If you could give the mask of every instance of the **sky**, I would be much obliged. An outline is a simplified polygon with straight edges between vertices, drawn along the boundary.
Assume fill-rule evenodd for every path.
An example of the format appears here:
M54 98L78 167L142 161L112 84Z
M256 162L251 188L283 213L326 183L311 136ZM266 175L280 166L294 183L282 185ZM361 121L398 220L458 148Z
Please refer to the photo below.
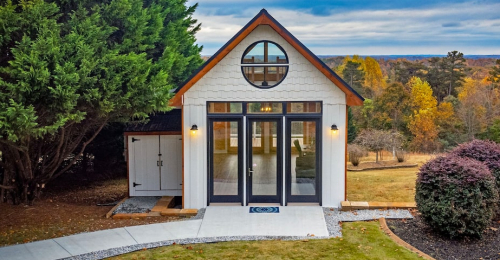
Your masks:
M424 55L445 55L450 51L456 50L468 55L500 55L500 0L461 1L443 0L383 0L377 1L357 0L274 0L246 0L242 1L216 0L188 0L187 5L199 4L193 17L201 23L201 29L197 34L197 43L204 46L202 55L212 55L257 14L263 7L280 23L316 55Z

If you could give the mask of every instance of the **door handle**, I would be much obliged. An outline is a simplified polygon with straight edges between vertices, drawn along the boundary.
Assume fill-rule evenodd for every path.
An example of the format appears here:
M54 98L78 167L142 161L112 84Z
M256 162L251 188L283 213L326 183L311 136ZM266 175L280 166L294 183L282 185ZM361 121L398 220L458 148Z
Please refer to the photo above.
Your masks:
M250 168L248 168L248 176L251 177L251 173L255 172Z
M163 161L160 161L160 166L163 166Z
M160 166L160 161L157 161L157 166Z

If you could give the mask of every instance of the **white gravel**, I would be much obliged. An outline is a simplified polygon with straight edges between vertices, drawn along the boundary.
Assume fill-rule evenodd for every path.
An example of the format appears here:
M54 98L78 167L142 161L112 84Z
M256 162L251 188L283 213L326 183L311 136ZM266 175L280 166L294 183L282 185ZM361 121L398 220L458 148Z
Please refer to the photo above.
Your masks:
M341 228L338 222L349 222L358 221L375 220L383 217L387 219L409 219L414 218L409 211L401 209L395 210L367 210L345 211L340 211L335 208L323 208L327 228L331 237L342 237Z
M139 196L137 197L133 197L129 198L121 204L119 206L113 213L113 214L120 213L146 213L150 211L156 204L157 202L161 197L143 197Z
M145 248L149 249L168 245L178 244L182 245L187 244L210 243L232 241L247 241L270 240L294 240L317 239L325 239L333 237L342 237L341 229L339 222L361 221L378 219L382 217L389 218L413 218L408 210L360 210L356 211L342 212L334 208L323 208L326 223L329 233L328 237L315 236L313 237L291 236L236 236L214 237L195 238L170 240L122 247L99 251L67 258L66 259L88 260L101 259L141 250ZM202 219L206 209L200 209L197 215L186 220Z

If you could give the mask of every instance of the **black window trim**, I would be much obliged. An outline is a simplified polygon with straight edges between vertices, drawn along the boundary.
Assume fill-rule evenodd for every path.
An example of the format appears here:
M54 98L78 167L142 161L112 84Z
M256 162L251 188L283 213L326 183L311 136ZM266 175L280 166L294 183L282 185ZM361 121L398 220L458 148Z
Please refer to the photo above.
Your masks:
M278 64L276 63L244 63L244 59L245 55L250 47L251 47L258 44L258 43L265 42L271 43L277 46L283 53L285 55L286 63L277 63L280 64L288 66L289 64L289 59L287 54L283 48L278 44L272 41L268 40L260 40L251 44L247 47L243 53L241 60L241 66L244 66L248 64L255 65L267 65Z
M323 101L316 100L306 101L302 100L294 101L264 101L259 100L255 101L206 101L206 112L208 117L217 116L237 116L260 115L279 115L294 116L305 117L310 116L323 115L324 108L323 105ZM282 113L248 113L247 108L247 103L282 103ZM287 112L287 103L291 103L312 102L319 102L321 107L321 111L319 112L295 113L291 112ZM213 113L209 112L209 103L242 103L242 113Z
M244 51L240 62L241 72L246 81L251 85L257 88L262 89L270 89L275 87L281 84L285 78L286 78L289 71L289 64L290 64L288 56L284 49L278 44L272 41L268 40L259 40L249 45ZM244 59L246 54L251 47L260 43L262 42L266 42L271 43L278 47L283 53L285 57L286 61L286 63L244 63ZM279 80L276 84L269 86L264 86L255 84L248 79L245 73L244 69L249 67L282 67L286 68L286 70L283 76L280 81Z

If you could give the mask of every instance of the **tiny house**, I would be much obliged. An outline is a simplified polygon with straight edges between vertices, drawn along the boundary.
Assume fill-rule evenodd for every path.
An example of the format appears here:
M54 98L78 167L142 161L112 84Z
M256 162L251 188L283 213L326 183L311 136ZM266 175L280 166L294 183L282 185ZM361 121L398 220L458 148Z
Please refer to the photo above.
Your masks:
M340 208L340 202L345 200L346 182L347 108L363 104L363 98L269 14L264 8L227 43L195 72L183 85L178 87L170 103L174 110L152 116L150 122L144 125L131 126L126 130L129 189L130 196L182 196L183 208L202 208L212 204L247 205L266 203L270 205L295 205L304 203Z

